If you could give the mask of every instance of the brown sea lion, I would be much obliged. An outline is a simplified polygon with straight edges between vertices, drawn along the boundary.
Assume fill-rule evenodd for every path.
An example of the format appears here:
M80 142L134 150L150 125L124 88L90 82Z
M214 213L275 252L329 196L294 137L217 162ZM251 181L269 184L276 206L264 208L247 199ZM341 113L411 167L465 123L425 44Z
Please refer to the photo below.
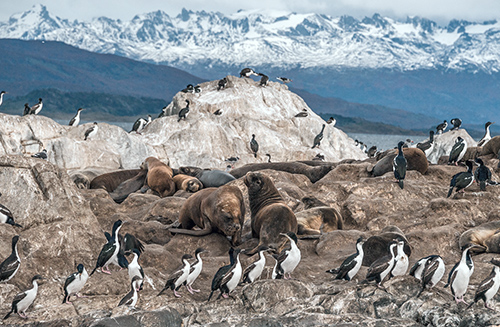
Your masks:
M312 166L299 162L273 162L271 163L260 163L248 164L230 171L230 174L237 178L245 176L248 172L269 169L288 172L288 173L305 175L313 183L314 183L324 177L328 172L332 170L333 166L331 165Z
M252 237L259 238L259 243L255 248L244 252L248 255L252 255L256 253L259 246L266 245L280 252L286 243L287 240L280 236L280 233L292 232L297 233L297 219L292 210L288 207L269 177L258 172L248 172L244 178L244 182L248 189L248 193L251 212L251 219Z
M499 155L500 145L500 135L492 137L482 148L481 155L481 156L492 155L496 156Z
M328 207L328 205L315 197L311 195L308 195L301 198L301 202L305 205L304 210L305 210L316 207Z
M91 181L90 185L90 189L97 189L102 188L109 192L113 192L120 184L129 179L137 175L142 169L133 169L131 170L120 170L113 172L100 175L96 177Z
M186 200L180 211L179 218L180 228L173 228L169 229L170 232L175 233L199 236L207 235L213 232L217 232L227 236L231 236L231 241L233 246L238 246L241 242L241 235L245 212L245 208L243 195L239 188L235 186L225 185L218 188L208 188L200 190ZM192 230L196 225L202 230Z
M154 157L149 157L142 163L141 168L146 169L147 171L146 183L152 191L161 197L171 196L176 192L175 184L172 178L173 172L171 168L167 165L161 161Z
M178 174L173 177L173 180L177 190L183 190L189 192L194 193L198 191L203 188L203 184L195 177L194 177L187 175L182 174Z
M297 219L298 227L297 235L320 235L335 230L339 230L343 229L343 219L340 213L335 209L328 206L323 206L321 207L317 207L305 210L295 213Z
M379 235L369 237L363 245L364 254L362 266L369 266L376 260L388 254L388 244L394 240L401 240L405 242L403 250L409 257L411 254L411 249L407 239L403 232L399 228L395 226L388 226L383 229Z
M130 194L135 192L141 189L145 184L146 177L149 171L142 169L137 175L132 178L125 181L118 186L114 191L109 193L112 199L117 203L122 203Z
M404 148L403 151L405 157L407 161L407 170L414 170L418 171L422 174L425 174L429 166L427 159L424 152L417 148ZM384 175L385 173L393 171L393 161L397 154L397 150L391 150L376 163L371 172L373 177Z
M488 222L466 231L461 234L459 241L459 245L461 249L462 249L471 245L477 245L471 251L475 253L482 253L486 252L491 253L500 253L500 220Z

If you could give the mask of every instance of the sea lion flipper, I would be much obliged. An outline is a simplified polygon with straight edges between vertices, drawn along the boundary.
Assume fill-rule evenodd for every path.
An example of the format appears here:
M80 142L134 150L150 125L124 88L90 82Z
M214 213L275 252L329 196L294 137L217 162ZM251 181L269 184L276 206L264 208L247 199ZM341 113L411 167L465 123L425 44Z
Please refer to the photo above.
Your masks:
M212 225L210 222L210 220L205 217L204 216L203 221L204 228L199 230L195 230L178 228L170 228L168 229L171 233L176 234L182 234L196 236L204 236L210 234L213 230Z

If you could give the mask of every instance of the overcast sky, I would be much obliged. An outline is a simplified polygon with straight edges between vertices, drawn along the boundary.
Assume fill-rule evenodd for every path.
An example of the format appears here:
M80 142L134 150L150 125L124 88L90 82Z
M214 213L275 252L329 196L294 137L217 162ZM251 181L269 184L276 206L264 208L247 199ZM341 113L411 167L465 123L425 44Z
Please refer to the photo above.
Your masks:
M26 11L36 4L40 3L45 5L51 13L62 18L73 20L88 21L95 17L104 16L117 19L129 20L135 15L158 10L162 10L172 16L176 15L184 8L191 10L219 11L225 14L231 14L240 9L252 9L273 10L302 13L321 13L336 16L347 14L360 18L378 13L384 16L403 19L407 16L419 16L435 20L441 25L445 25L452 19L463 19L473 21L482 21L500 18L500 0L255 0L251 1L231 0L192 0L188 1L172 0L46 0L42 1L22 0L1 0L0 21L7 21L12 14Z

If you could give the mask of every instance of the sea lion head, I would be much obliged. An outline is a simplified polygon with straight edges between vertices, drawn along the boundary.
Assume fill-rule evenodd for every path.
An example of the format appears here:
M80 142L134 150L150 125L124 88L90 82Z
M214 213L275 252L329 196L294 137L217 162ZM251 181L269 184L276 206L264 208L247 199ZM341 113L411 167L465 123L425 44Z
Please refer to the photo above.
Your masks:
M181 167L178 169L180 174L183 174L194 177L197 177L198 174L202 172L203 169L199 168L200 167L188 166L183 166L185 167Z
M226 236L232 236L233 243L240 241L241 232L245 213L245 208L243 202L243 196L238 188L234 186L227 186L219 190L222 192L216 204L216 217L220 222L216 225Z
M271 191L271 188L275 188L270 178L269 177L258 172L249 172L245 175L244 182L248 189L249 194L268 193L266 192Z
M186 191L193 193L197 192L198 191L202 188L203 185L202 184L199 180L195 179L191 179L193 180L189 180L187 183Z

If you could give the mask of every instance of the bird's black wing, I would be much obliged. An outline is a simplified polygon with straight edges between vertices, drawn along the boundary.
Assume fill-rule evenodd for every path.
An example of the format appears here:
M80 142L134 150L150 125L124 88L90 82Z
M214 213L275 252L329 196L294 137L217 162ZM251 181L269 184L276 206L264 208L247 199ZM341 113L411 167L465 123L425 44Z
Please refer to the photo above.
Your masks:
M23 293L18 293L14 298L12 302L12 306L13 308L22 300L27 296L26 292L21 292Z
M233 277L234 273L234 271L229 271L228 273L224 274L223 278L221 279L220 286L226 285L231 279Z
M143 253L145 248L143 244L133 235L128 233L127 232L121 241L120 240L121 246L121 248L123 248L125 252L131 250L136 249L141 253Z
M422 277L423 285L427 285L431 280L435 272L439 266L439 261L436 260L438 259L432 259L427 261L423 271L422 273Z
M11 255L5 260L0 264L0 281L6 280L8 278L14 273L19 266L20 262L18 261L16 256Z
M348 272L354 268L356 264L356 261L354 261L355 256L356 258L357 253L350 256L346 259L344 261L338 269L338 271L337 275L335 279L344 279Z
M86 130L84 136L87 137L88 137L90 133L94 130L94 127L90 127L90 128Z
M67 277L66 281L65 279L64 289L76 279L79 274L80 273L76 272Z
M8 217L13 218L12 212L6 207L4 205L0 204L0 214L2 214Z
M476 291L475 298L475 302L489 289L490 289L493 284L494 284L494 281L495 273L493 269L489 276L480 283Z
M456 276L456 269L458 266L460 262L457 262L453 267L449 273L447 285L446 283L445 287L446 287L451 284L455 277L453 276L454 272Z
M124 298L122 298L118 305L119 306L131 304L133 296L134 291L132 289L130 292L126 294Z
M248 266L247 266L243 272L243 280L245 280L247 276L255 267L256 266L255 263L253 263Z
M367 274L366 278L369 279L369 277L373 277L379 274L385 270L390 264L390 262L391 256L385 256L383 257L378 259L374 262L372 264L369 268Z
M98 267L102 267L112 256L116 248L116 246L112 243L108 243L104 245L98 257L96 265Z
M230 270L232 266L231 265L227 265L220 268L219 269L216 273L212 281L211 290L214 291L220 288L221 284L221 282L225 274Z

